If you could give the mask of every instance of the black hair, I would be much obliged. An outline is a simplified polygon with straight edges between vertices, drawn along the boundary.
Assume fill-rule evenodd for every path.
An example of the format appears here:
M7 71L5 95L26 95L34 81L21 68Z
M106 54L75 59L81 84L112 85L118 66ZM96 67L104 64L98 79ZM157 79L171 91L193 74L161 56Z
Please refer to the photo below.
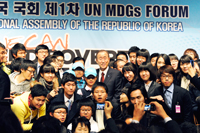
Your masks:
M63 52L59 51L54 51L53 55L57 57L60 56L62 56L64 59L64 55Z
M92 91L93 95L94 93L95 88L99 87L103 87L108 95L108 88L106 84L101 82L96 82L92 87Z
M119 51L116 55L116 60L119 55L124 55L128 61L128 57L127 54L123 51Z
M25 50L26 52L26 49L24 45L20 43L18 43L14 45L11 50L11 54L14 59L15 57L14 58L13 54L17 56L17 52L20 50Z
M111 58L110 57L110 61L108 66L112 68L114 68L114 66L115 60Z
M19 68L21 70L22 69L27 70L29 66L30 67L36 69L36 65L33 61L29 60L24 60Z
M160 54L157 58L156 63L155 67L156 66L157 69L157 63L159 58L162 57L164 59L165 63L165 65L171 65L170 59L168 55L164 54Z
M35 54L39 52L38 51L41 49L45 49L48 50L49 53L49 49L48 46L47 46L43 44L39 44L36 48L35 50Z
M42 96L46 97L48 93L44 86L40 84L35 84L34 86L30 88L31 92L30 94L31 94L33 98L38 96Z
M38 82L41 76L41 72L42 74L51 72L52 73L56 73L54 67L50 64L45 64L41 66L38 74L36 79Z
M149 62L150 60L150 55L148 50L146 49L140 49L137 53L137 59L138 57L138 56L142 56L146 58L146 62Z
M16 71L20 72L20 69L19 69L21 65L25 59L20 57L18 58L17 58L11 62L11 66L12 72Z
M129 62L127 63L126 63L122 69L122 71L123 75L125 71L132 71L134 73L134 77L133 82L138 78L137 71L137 66L134 64Z
M1 43L0 42L0 47L4 49L5 49L5 46Z
M47 115L41 117L33 123L32 129L32 133L60 133L61 128L60 121L57 119L53 117L51 117Z
M133 46L129 49L128 54L129 56L131 52L136 52L136 53L140 50L137 46ZM137 54L136 55L137 57Z
M10 107L10 105L6 105L0 104L0 128L2 133L23 133L23 130L20 122L19 121L19 120L13 112Z
M197 126L194 124L190 122L186 122L186 121L182 123L181 122L180 127L183 133L197 133Z
M85 65L85 59L81 57L75 57L72 62L75 63L76 61L83 60L83 61Z
M145 100L148 101L149 101L148 95L146 90L144 86L145 85L139 84L132 84L128 91L128 96L129 100L131 100L130 97L131 92L136 90L140 90L142 94L143 95Z
M53 113L56 109L63 108L65 109L68 114L68 109L66 105L62 102L54 102L53 104L52 102L48 108L48 113L52 112Z
M85 99L80 100L78 104L79 111L81 110L79 109L83 106L90 106L92 109L93 115L95 111L95 106L93 101L89 98L85 98ZM79 113L80 115L80 112Z
M89 133L91 128L90 129L90 124L89 120L84 117L79 117L81 118L75 118L72 123L72 133L75 133L75 130L79 123L81 123L81 125L82 127L84 123L85 127L89 128L88 129L88 133Z
M199 57L196 51L197 50L191 49L193 48L189 48L184 51L184 55L186 55L187 51L192 51L194 54L194 58L197 58L198 61Z
M179 60L177 56L176 55L172 53L173 54L169 54L169 58L172 59Z
M153 53L152 55L151 53L150 59L155 58L153 57L158 57L159 55L159 53Z
M180 59L178 64L178 68L182 74L184 74L181 68L180 67L181 62L182 64L186 63L190 63L191 60L193 60L192 57L191 57L188 55L183 55Z
M122 132L126 133L150 133L150 132L146 127L141 124L136 123L132 123L128 125L127 125L126 129Z
M62 80L61 78L61 83L64 87L65 83L66 83L70 81L75 82L73 83L77 84L77 82L76 78L73 74L67 73L65 75L64 73Z
M140 73L142 70L146 70L149 71L150 75L149 81L150 80L156 81L157 77L156 79L156 73L154 69L154 68L150 62L149 63L145 62L144 62L139 66L138 70L138 74L140 79L142 80L141 76L140 78Z
M50 55L48 56L44 59L43 64L49 64L56 61L57 59L58 58L54 55Z
M166 66L162 66L158 71L159 75L159 79L161 76L161 74L166 73L172 74L174 78L175 76L175 71L171 65L164 65Z

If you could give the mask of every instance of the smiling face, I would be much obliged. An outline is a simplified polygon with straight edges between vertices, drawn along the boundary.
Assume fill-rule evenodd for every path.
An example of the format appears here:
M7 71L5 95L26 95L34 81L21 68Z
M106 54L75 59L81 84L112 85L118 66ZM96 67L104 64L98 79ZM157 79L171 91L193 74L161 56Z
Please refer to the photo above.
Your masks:
M188 73L188 69L191 67L191 63L190 62L184 63L180 62L180 67L183 72L183 73L187 74Z
M147 70L141 70L139 74L140 74L141 79L145 82L148 82L146 81L150 80L150 72Z
M56 73L48 72L46 73L41 73L41 76L46 80L44 81L51 82L52 82L53 78L54 80L55 74Z
M91 87L94 85L97 79L98 78L92 75L87 76L89 77L85 77L85 80L88 86Z
M138 56L137 59L137 63L139 66L144 62L146 62L146 57L142 56Z
M31 94L30 97L30 106L32 107L36 107L34 108L39 109L45 102L45 98L47 97L43 96L36 96L33 98Z
M101 86L97 86L94 90L93 97L97 103L104 103L105 102L108 95L106 92L105 88Z
M108 67L110 59L108 53L105 51L101 51L103 52L99 52L97 55L96 61L99 66L101 70L102 71L103 71Z
M32 76L33 78L34 76L35 69L31 67L28 67L27 70L21 69L21 73L26 80L31 80Z
M124 73L124 77L130 82L132 82L134 78L135 74L131 71L125 71Z
M163 57L159 57L159 59L157 61L157 69L158 69L163 66L165 65L165 61Z

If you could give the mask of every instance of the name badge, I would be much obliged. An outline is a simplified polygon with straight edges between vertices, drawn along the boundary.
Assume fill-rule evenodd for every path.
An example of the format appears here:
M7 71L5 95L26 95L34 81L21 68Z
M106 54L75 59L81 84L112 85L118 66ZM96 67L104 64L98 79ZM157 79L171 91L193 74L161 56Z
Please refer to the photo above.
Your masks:
M177 113L181 113L181 109L180 105L175 105L175 112Z

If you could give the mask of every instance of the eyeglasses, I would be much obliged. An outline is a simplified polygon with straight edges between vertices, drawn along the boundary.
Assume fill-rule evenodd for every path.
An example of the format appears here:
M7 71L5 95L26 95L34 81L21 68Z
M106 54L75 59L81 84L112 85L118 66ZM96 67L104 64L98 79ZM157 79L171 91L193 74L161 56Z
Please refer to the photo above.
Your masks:
M165 78L170 78L174 77L170 74L171 75L161 75L161 78L165 79L163 78L167 79Z
M25 54L26 56L27 52L18 52L18 54L23 55Z
M92 110L93 109L79 109L83 112L87 111L88 112Z
M29 73L34 73L36 71L28 70L27 68L27 71L31 72Z
M38 53L43 53L48 54L48 50L46 51L38 51Z
M63 63L64 61L65 60L61 60L57 59L57 62Z
M67 115L67 112L53 112L58 114L61 115L59 114L66 115Z

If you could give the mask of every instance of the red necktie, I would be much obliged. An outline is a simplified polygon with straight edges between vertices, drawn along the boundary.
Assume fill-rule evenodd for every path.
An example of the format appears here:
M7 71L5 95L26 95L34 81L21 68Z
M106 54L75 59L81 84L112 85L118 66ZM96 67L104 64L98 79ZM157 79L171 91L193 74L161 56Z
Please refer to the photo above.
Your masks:
M101 82L104 82L104 73L102 71L101 78Z

